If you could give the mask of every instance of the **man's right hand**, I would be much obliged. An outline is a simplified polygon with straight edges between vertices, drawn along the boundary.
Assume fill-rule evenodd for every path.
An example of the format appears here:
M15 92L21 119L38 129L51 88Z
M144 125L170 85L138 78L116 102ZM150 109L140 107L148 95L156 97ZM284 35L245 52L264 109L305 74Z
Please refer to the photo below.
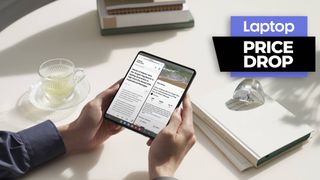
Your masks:
M183 101L183 109L177 108L172 115L168 126L163 129L156 137L153 141L149 140L147 144L151 146L149 152L149 174L151 179L162 176L167 176L172 177L182 161L185 156L194 144L195 144L196 140L194 133L193 122L193 118L191 102L188 94Z

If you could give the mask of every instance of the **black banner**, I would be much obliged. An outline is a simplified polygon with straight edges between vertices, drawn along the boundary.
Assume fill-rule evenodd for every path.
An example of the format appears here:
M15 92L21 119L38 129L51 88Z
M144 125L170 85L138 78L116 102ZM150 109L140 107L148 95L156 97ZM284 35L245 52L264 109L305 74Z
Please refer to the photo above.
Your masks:
M214 44L220 69L223 72L314 72L315 70L315 37L212 37Z

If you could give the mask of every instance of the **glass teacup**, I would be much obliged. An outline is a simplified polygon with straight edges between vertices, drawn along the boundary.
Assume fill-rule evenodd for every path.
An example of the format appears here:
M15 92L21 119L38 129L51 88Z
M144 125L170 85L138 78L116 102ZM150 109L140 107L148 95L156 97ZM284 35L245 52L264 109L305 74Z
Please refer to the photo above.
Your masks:
M41 64L39 68L39 74L41 78L41 83L42 81L41 87L45 97L50 103L55 104L60 104L65 102L72 98L73 96L76 85L84 79L86 75L85 74L84 69L75 67L74 63L70 60L61 58L54 59L48 60Z

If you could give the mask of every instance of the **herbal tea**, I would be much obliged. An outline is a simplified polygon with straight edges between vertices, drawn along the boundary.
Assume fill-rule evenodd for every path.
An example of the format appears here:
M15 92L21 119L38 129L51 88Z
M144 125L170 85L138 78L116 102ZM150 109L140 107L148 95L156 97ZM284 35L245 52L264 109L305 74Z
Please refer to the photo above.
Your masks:
M68 100L73 94L75 87L85 76L83 69L75 68L73 63L69 60L65 59L54 59L45 62L40 66L39 73L42 78L42 89L45 96L47 100L54 104L59 104L64 102Z
M50 100L63 100L69 97L73 93L75 84L73 83L72 72L70 74L70 67L63 67L62 65L58 65L62 67L57 68L58 72L51 70L56 68L52 67L48 67L43 71L48 71L49 76L48 76L46 80L43 80L43 86L42 88L44 92L46 97Z

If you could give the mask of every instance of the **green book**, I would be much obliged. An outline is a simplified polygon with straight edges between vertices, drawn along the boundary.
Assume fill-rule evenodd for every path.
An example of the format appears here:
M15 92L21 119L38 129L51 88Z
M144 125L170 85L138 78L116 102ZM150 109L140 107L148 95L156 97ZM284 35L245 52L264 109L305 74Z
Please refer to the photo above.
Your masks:
M152 31L156 31L173 29L194 27L194 20L191 14L186 5L184 5L183 9L178 11L165 11L161 12L139 13L134 14L114 15L109 15L105 7L105 0L97 0L98 10L98 14L100 26L101 34L104 35L109 35L129 33L134 33Z

